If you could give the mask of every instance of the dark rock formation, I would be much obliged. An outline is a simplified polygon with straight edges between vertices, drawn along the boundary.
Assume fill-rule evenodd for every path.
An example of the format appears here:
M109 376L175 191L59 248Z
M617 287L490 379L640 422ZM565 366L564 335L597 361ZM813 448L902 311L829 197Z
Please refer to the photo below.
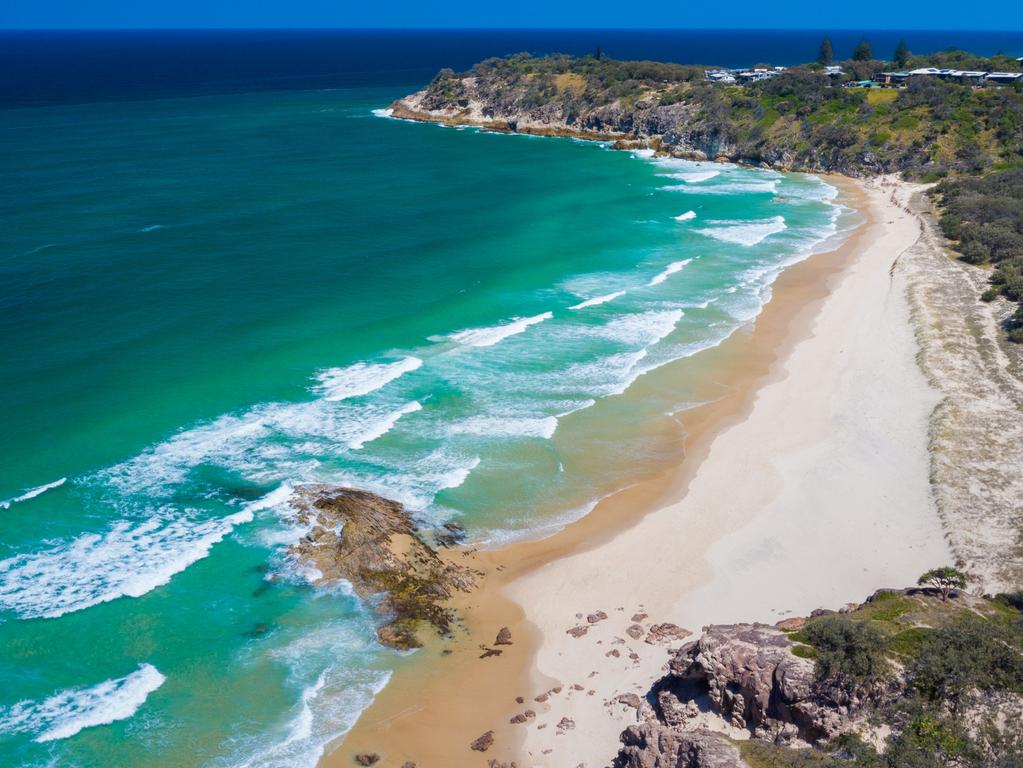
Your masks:
M645 723L640 725L631 726L620 735L623 746L613 764L613 768L750 768L741 758L739 750L723 735L706 730L679 731L657 723Z
M355 756L354 760L357 766L372 766L377 764L380 760L380 756L375 753L360 753Z
M510 629L507 627L502 627L496 636L495 645L512 645L512 635Z
M420 643L416 633L420 625L428 624L442 634L448 635L454 616L445 603L458 591L469 591L475 587L477 574L466 567L447 561L423 540L408 513L401 504L364 491L329 485L311 485L298 488L292 502L299 522L309 526L309 532L289 550L288 554L319 570L319 582L349 581L358 596L370 599L374 608L390 620L378 629L378 639L386 645L403 649L418 647Z
M486 732L473 741L470 745L470 748L475 751L484 752L488 750L494 743L495 739L494 731L491 730Z

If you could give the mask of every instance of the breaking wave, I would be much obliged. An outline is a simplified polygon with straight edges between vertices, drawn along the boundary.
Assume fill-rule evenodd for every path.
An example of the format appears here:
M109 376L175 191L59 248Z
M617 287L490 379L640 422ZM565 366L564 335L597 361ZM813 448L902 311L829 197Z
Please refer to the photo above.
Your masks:
M588 299L569 307L570 310L578 310L607 303L626 294L626 290L622 290Z
M105 725L132 717L154 691L161 687L166 678L152 665L145 663L125 677L105 681L94 686L75 688L59 692L42 701L23 701L0 711L0 733L34 732L34 741L41 743L69 738L86 728Z
M424 363L420 358L409 356L393 363L359 363L343 368L332 368L322 371L316 375L317 382L316 391L329 401L338 401L365 395L377 390L406 373L417 370Z
M60 487L68 480L65 476L55 481L31 489L16 497L0 502L0 508L7 509L13 504L30 500L37 497L50 490Z
M707 221L710 227L693 230L701 234L720 241L750 247L758 244L770 236L783 231L787 228L784 217L779 215L768 219L741 221Z
M461 345L476 347L490 347L509 337L522 333L532 326L553 318L553 312L545 312L534 316L521 318L514 318L509 322L495 326L462 330L449 335L449 339Z
M654 286L662 283L666 281L668 277L680 271L692 261L692 259L685 259L683 260L674 262L668 265L664 270L649 281L648 286Z

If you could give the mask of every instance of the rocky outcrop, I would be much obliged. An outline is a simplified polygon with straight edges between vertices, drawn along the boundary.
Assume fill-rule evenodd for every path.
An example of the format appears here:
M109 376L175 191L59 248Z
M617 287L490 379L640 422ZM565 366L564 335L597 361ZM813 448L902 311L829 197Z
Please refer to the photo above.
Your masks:
M737 748L723 735L707 730L679 731L658 723L646 723L639 725L631 726L620 736L623 746L613 764L613 768L748 768L748 764L743 761Z
M710 625L699 639L684 646L669 661L669 674L658 683L656 695L662 719L670 725L681 726L696 713L701 705L707 707L733 727L747 730L752 736L781 743L797 740L812 743L837 735L848 718L862 703L849 692L837 686L823 687L816 682L814 661L792 655L793 642L780 630L762 624Z
M814 661L792 654L795 643L781 630L761 623L706 626L701 637L670 654L668 674L654 685L646 699L655 705L636 707L647 722L629 728L620 736L623 744L615 763L615 768L696 768L745 766L727 734L794 746L820 743L848 729L865 703L852 691L839 684L816 681Z
M454 617L446 603L457 591L468 591L474 588L478 573L444 558L423 539L408 513L401 504L362 490L328 485L310 485L297 488L292 500L298 523L309 527L306 535L289 549L289 555L318 572L316 583L348 581L358 596L365 598L388 621L377 630L380 642L402 650L421 645L416 633L421 625L429 625L442 634L447 634Z

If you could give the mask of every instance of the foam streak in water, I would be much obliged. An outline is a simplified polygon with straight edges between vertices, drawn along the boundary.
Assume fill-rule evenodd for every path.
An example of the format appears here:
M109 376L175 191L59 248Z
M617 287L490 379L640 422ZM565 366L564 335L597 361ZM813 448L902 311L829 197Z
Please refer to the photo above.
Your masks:
M338 401L365 395L374 391L405 374L418 369L422 364L422 360L413 356L409 356L392 363L359 363L343 368L330 368L316 375L318 383L316 388L327 401Z
M131 718L145 702L150 694L159 688L166 678L151 664L141 664L138 669L125 677L105 681L94 686L77 688L61 691L42 701L22 701L0 712L0 733L35 732L35 742L47 742L71 737L84 729Z
M668 277L680 271L692 261L692 259L686 259L680 261L674 262L668 265L664 270L649 281L648 286L654 286L662 283L666 281Z
M603 304L625 295L626 291L622 290L588 299L569 307L570 310L578 310Z
M768 219L750 220L709 221L710 227L694 230L701 234L721 241L749 247L756 245L772 235L784 231L787 227L783 216L776 216Z
M547 312L533 316L522 318L514 318L509 322L495 326L475 329L468 329L454 333L449 336L451 340L463 345L477 347L487 347L495 345L506 338L523 332L533 325L539 324L553 317L553 312Z
M16 497L0 503L0 508L8 509L12 504L27 501L41 495L47 491L62 486L68 479L63 477L55 481L31 489Z

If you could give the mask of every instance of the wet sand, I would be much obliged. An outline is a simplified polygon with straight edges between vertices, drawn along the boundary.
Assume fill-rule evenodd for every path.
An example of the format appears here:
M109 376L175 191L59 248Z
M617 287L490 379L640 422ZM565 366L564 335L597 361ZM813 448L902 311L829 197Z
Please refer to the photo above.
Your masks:
M889 274L890 263L917 237L917 219L888 202L880 190L841 178L828 180L840 188L843 200L866 220L840 247L785 269L773 286L772 297L754 323L717 347L640 377L626 396L640 397L651 388L669 386L683 366L700 371L700 405L652 427L674 433L678 458L600 503L587 516L542 541L524 541L494 550L456 553L486 574L482 588L459 602L465 624L451 641L435 640L400 665L391 681L336 750L320 762L329 768L353 765L356 753L379 753L379 765L454 768L515 761L518 766L602 766L614 758L618 733L635 718L635 711L613 701L620 693L643 693L662 672L668 646L680 641L644 642L649 626L667 621L697 632L704 621L770 620L823 605L861 599L868 591L943 560L947 551L929 493L927 470L927 418L937 399L913 361L916 353L904 292ZM471 741L493 730L493 744L485 753L469 749ZM512 630L511 646L492 645L502 626ZM521 725L508 720L528 709L536 714ZM609 617L590 625L585 616L599 610ZM639 623L644 635L633 639L625 630ZM565 632L576 625L589 627L579 638ZM502 655L480 658L485 647L500 649Z

